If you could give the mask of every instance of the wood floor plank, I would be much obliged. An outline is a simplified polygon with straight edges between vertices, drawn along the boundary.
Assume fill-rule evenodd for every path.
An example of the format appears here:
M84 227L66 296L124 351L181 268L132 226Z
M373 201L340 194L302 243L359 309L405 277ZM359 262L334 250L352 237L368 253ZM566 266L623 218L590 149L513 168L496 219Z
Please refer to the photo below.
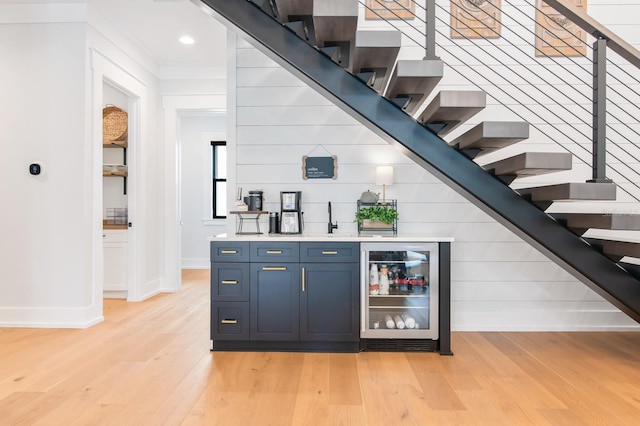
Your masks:
M375 353L362 353L358 358L358 367L364 402L367 425L411 424L431 424L434 420L433 411L425 397L419 382L413 373L405 354L401 353ZM433 354L422 354L426 357Z
M329 354L330 365L329 372L329 390L330 394L329 403L332 405L362 405L361 391L358 374L357 363L355 357L350 354Z
M177 293L161 294L137 304L113 299L104 301L105 321L85 330L25 329L0 329L0 426L189 425L359 425L609 425L622 426L638 424L640 416L640 333L628 332L598 333L511 333L453 332L452 338L453 357L442 357L435 353L367 352L349 354L265 352L209 352L209 271L184 271L182 288Z
M300 376L300 383L298 389L294 411L292 420L292 424L320 424L325 425L330 424L331 412L330 399L331 395L330 390L330 358L331 354L315 353L303 354L303 365Z

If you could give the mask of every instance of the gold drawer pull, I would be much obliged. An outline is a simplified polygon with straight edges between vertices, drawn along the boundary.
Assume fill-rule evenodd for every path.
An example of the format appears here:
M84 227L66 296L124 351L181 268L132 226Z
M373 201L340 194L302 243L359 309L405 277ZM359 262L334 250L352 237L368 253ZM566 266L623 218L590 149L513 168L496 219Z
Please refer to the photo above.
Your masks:
M233 285L238 284L238 281L236 280L223 280L222 279L221 284L226 285Z
M220 253L223 254L237 254L237 250L221 250Z
M266 254L281 254L284 252L281 250L266 250Z
M238 320L236 319L222 319L221 322L223 324L237 324Z
M323 250L322 253L322 255L337 255L338 253L338 251L327 251Z
M263 267L262 270L265 271L285 271L288 269L285 267Z

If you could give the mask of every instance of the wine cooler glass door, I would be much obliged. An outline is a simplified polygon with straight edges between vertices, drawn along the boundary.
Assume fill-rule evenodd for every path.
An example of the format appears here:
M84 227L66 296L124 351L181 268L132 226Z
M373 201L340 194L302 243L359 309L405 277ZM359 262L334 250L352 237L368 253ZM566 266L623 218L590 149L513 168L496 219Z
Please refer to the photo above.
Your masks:
M361 338L395 338L438 339L438 243L368 243L362 245L362 263L361 278L362 299Z

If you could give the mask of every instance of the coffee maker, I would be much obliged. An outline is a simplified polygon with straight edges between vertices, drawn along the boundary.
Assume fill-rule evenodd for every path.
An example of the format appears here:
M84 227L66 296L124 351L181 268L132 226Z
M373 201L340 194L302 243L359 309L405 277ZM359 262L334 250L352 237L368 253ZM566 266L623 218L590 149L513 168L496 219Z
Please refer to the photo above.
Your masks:
M281 206L280 221L280 233L285 234L298 234L302 233L303 225L303 214L301 210L301 191L290 191L286 192L284 191L280 193Z

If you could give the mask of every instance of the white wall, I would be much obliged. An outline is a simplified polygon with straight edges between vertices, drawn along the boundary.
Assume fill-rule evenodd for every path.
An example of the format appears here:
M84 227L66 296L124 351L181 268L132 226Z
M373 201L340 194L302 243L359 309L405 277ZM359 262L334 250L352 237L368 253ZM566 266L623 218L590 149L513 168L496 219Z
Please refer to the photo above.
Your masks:
M180 130L181 221L182 267L186 269L206 269L210 268L209 247L209 237L220 233L225 232L226 220L222 219L212 220L211 201L212 188L211 181L211 141L226 141L226 113L188 113L180 118L179 126Z
M108 28L95 29L90 22L90 13L85 3L37 5L19 4L0 5L0 53L4 65L0 69L0 107L6 152L1 157L2 205L7 207L0 225L0 270L4 271L0 285L0 325L35 327L85 327L102 320L102 150L101 125L104 80L108 80L134 100L128 107L135 120L131 137L137 144L131 155L135 166L130 188L138 195L133 212L138 228L131 243L135 248L132 261L137 266L130 298L140 300L158 292L162 283L160 255L162 251L159 180L161 167L157 146L162 145L158 129L159 105L157 81L142 63L144 55L136 55L134 51L125 52L111 41ZM44 173L36 178L27 173L29 162L42 161Z
M354 234L357 228L353 220L356 201L364 190L381 191L373 183L376 164L392 164L396 169L396 182L387 189L387 197L399 199L399 235L450 236L455 238L452 251L452 326L454 330L601 330L638 329L638 325L519 238L379 138L295 77L245 42L238 40L234 82L229 80L229 111L235 110L235 136L231 142L235 152L235 185L248 189L261 188L265 191L265 210L278 210L278 192L284 190L302 190L307 233L325 233L328 218L326 207L328 200L333 204L334 218L339 224L338 234ZM319 148L338 157L338 180L302 180L301 158ZM228 231L233 232L233 224L229 223Z
M4 65L0 69L0 111L3 133L3 153L0 157L0 180L3 211L0 223L0 268L3 272L0 282L0 324L7 325L41 324L47 321L59 326L71 324L88 324L100 319L92 317L90 250L91 236L86 223L86 203L83 195L92 170L84 164L90 148L86 140L89 130L86 114L85 84L87 80L85 34L87 26L78 19L84 13L80 4L68 14L68 23L0 24L0 56ZM34 161L42 162L43 174L35 177L28 174L28 165ZM0 4L0 15L10 20L12 14Z

